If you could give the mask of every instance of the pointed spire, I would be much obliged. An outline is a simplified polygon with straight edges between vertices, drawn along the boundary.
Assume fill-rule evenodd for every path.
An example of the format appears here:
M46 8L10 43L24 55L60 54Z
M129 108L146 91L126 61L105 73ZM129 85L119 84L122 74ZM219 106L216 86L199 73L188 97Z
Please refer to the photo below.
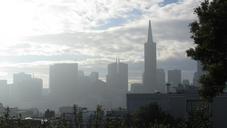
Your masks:
M151 21L149 19L149 24L148 35L148 39L147 43L153 43L153 38L151 26Z

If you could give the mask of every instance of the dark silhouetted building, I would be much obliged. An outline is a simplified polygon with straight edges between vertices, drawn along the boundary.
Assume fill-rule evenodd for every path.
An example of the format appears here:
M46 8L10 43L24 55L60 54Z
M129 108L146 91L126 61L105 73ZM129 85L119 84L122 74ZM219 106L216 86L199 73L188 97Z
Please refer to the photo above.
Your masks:
M199 95L197 89L197 93L188 93L178 94L174 93L170 94L141 94L131 93L127 94L127 108L129 112L133 112L137 110L141 107L145 105L147 105L151 103L157 103L162 109L163 110L171 115L176 118L179 118L186 119L191 111L192 111L192 108L196 108L200 103L205 103L201 99ZM227 119L227 94L223 94L223 95L218 96L213 99L212 103L210 103L208 108L207 111L208 112L212 115L211 121L214 128L226 128L227 126L226 117Z

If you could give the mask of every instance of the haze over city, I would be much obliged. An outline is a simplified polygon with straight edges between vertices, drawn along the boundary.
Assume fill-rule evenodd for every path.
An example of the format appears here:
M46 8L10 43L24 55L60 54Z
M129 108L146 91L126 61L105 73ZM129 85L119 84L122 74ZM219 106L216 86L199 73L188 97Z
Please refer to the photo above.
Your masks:
M57 0L53 1L39 0L40 1L32 0L8 0L0 2L0 14L1 12L0 32L1 36L0 41L1 46L0 49L0 79L7 79L8 83L12 83L13 73L23 72L32 74L36 77L44 79L44 88L49 88L49 66L55 63L79 63L79 70L84 70L85 74L92 72L99 72L100 78L105 81L107 73L107 65L115 61L117 57L123 62L128 64L129 84L136 82L142 82L142 75L144 71L144 44L147 40L147 36L148 20L151 20L154 41L157 45L157 67L167 70L172 69L178 69L182 70L182 79L188 79L192 82L193 75L197 68L195 61L189 59L186 55L185 50L193 46L193 42L190 38L189 27L189 23L195 20L196 16L193 13L193 8L199 5L199 1L189 0L156 0L148 1L144 0L118 1L98 0L90 1L68 0Z
M6 0L1 0L0 6L0 128L227 128L227 107L227 4L227 0Z

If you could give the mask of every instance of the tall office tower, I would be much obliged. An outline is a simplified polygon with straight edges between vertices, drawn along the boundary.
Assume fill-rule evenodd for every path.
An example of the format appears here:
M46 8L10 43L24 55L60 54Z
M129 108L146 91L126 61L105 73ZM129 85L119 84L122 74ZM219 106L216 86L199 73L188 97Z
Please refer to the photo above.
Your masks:
M180 84L182 83L182 79L181 70L175 70L177 69L173 70L168 70L168 83L170 83L172 87L176 87Z
M128 90L128 64L122 63L117 60L116 63L114 63L108 64L108 70L107 81L107 85L110 87L111 91L112 94L110 94L112 98L112 107L126 107L126 94Z
M145 88L145 91L149 93L154 92L156 88L156 69L157 71L156 66L156 44L153 40L152 32L151 27L151 22L149 21L148 38L147 42L144 45L144 69L143 80L143 84Z
M49 73L49 85L51 98L52 98L54 103L53 103L55 108L56 106L57 105L70 105L73 103L73 99L75 99L76 84L78 79L78 64L76 63L63 63L61 64L55 64L50 66Z
M165 73L164 69L157 69L157 90L156 91L163 93L167 92L165 90L166 87L165 82L166 84L165 79Z
M199 87L200 85L199 81L200 77L204 74L204 72L202 68L203 68L201 62L197 61L197 70L194 74L193 79L193 85Z
M116 89L126 92L128 91L128 64L122 63L118 60L117 59L116 63L114 63L108 64L108 68L107 83L110 87Z

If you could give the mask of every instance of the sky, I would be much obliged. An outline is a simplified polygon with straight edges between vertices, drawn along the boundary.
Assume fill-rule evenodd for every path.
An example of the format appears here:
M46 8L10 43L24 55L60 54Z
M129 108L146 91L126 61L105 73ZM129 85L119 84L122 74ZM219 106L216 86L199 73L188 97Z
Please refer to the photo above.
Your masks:
M99 71L101 79L105 79L107 72L107 64L114 62L116 57L120 57L121 61L129 64L129 79L130 83L135 82L140 82L143 72L144 44L147 39L148 20L151 20L154 40L157 44L157 50L158 68L162 68L166 70L173 69L181 69L183 74L183 79L187 79L192 80L193 73L196 71L196 62L187 57L185 51L193 46L193 40L190 39L190 35L189 23L197 19L192 9L199 5L199 1L195 0L8 0L6 1L0 1L0 65L0 79L7 79L9 83L12 82L13 73L22 72L30 73L39 78L44 79L44 87L48 88L49 65L56 63L70 63L75 62L79 64L79 69L84 70L86 74L95 71Z

